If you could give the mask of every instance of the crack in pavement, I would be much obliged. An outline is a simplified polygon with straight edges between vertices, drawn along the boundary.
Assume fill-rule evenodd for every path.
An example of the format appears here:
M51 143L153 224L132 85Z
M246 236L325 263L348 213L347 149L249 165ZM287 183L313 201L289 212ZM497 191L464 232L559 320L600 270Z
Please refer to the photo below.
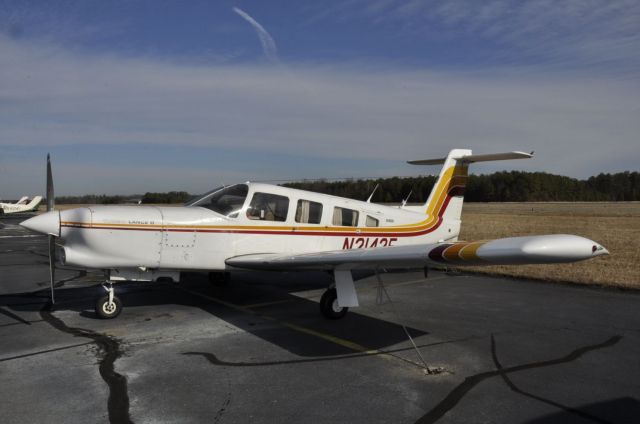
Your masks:
M223 417L225 413L231 402L232 396L232 389L231 380L228 372L225 372L226 375L227 391L225 398L221 406L214 417L213 424L218 424Z
M613 346L619 342L624 337L616 335L598 344L585 346L577 349L562 357L545 361L535 362L484 372L467 377L464 381L457 386L439 403L426 414L415 422L418 424L427 424L434 423L444 416L447 412L453 409L467 393L477 385L487 379L497 376L503 376L513 372L567 363L574 361L588 352Z
M258 362L231 362L220 359L213 353L205 352L183 352L182 355L191 356L201 356L213 365L221 366L240 367L257 367L279 365L285 365L307 363L335 361L349 359L364 357L373 357L383 355L415 350L412 346L408 347L386 350L373 350L365 352L339 355L334 355L327 357L322 357L299 359ZM464 342L476 338L478 338L474 336L419 345L416 347L422 348L448 344Z
M51 311L51 303L46 303L40 311L41 318L56 329L76 337L81 337L90 339L99 347L99 371L102 378L109 387L108 409L109 421L112 423L133 423L129 415L129 400L127 388L127 381L126 377L116 372L114 368L114 363L124 353L120 348L120 341L113 337L82 328L69 327L60 319L54 316Z
M577 415L587 420L604 424L612 424L610 422L568 406L563 405L557 402L547 399L541 397L525 391L518 388L508 376L506 373L499 374L503 380L509 387L514 392L533 399L561 409L569 413ZM491 336L491 346L493 362L498 370L504 370L504 368L498 359L495 338L493 334Z
M36 256L39 256L44 257L48 259L49 255L48 251L43 252L35 250L36 249L28 249L25 251Z
M20 322L11 322L13 323L2 324L1 323L0 328L8 327L16 325L23 325L26 323ZM24 321L29 325L33 324L31 323L36 323L43 322L43 320L33 320L29 321Z
M13 319L19 323L27 325L31 325L31 323L30 322L11 312L1 307L0 308L0 314L2 314L8 317Z
M56 348L25 354L13 356L14 357L0 358L0 362L2 362L19 359L30 357L42 354L54 352L73 348L78 347L84 346L94 343L92 342L87 342L85 343L75 344L73 345Z

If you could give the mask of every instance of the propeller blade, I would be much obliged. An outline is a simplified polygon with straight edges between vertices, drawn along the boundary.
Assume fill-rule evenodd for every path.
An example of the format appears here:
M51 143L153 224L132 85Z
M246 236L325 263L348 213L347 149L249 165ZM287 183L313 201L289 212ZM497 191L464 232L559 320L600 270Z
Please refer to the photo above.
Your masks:
M47 211L54 210L55 205L54 190L52 173L50 160L50 156L48 153L47 158L47 178L46 182L47 204Z
M49 257L49 265L51 300L51 305L55 304L54 288L55 276L55 237L51 235L48 235Z
M51 305L55 304L54 288L55 278L55 237L51 235L48 236L49 268L50 279L51 301ZM55 201L53 179L50 158L50 153L47 156L47 177L46 182L47 204L47 212L54 210L55 206Z

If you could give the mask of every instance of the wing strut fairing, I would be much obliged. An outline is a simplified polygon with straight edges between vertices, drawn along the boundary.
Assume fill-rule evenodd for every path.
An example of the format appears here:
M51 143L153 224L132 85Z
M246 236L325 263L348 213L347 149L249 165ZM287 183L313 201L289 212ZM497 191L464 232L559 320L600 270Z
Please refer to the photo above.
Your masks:
M336 285L338 305L341 307L358 307L359 304L351 272L349 269L343 270L336 269L334 272L334 276Z

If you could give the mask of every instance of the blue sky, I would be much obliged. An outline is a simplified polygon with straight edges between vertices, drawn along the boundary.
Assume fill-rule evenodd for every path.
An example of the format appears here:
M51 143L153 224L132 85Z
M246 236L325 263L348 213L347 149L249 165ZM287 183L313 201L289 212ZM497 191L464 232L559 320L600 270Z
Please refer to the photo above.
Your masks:
M57 194L112 193L124 194L171 190L203 191L220 184L247 180L412 175L438 172L434 169L409 167L404 160L444 155L451 148L471 148L477 153L510 150L537 151L535 160L476 166L478 174L503 169L540 170L582 178L599 173L639 169L640 2L587 0L546 1L441 1L350 0L317 2L277 1L0 1L0 199L43 193L45 153L52 152Z

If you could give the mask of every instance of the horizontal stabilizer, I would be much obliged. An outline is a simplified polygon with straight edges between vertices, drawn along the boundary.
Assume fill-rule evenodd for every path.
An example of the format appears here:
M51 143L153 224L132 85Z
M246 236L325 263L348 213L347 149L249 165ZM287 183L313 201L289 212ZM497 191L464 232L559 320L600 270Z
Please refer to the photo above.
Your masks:
M468 163L488 161L493 161L515 159L528 159L533 157L533 152L529 153L515 151L511 152L489 154L473 155L468 155L457 157L452 157L452 159L461 160ZM441 158L418 160L408 161L407 163L414 165L433 165L444 164L447 158Z

